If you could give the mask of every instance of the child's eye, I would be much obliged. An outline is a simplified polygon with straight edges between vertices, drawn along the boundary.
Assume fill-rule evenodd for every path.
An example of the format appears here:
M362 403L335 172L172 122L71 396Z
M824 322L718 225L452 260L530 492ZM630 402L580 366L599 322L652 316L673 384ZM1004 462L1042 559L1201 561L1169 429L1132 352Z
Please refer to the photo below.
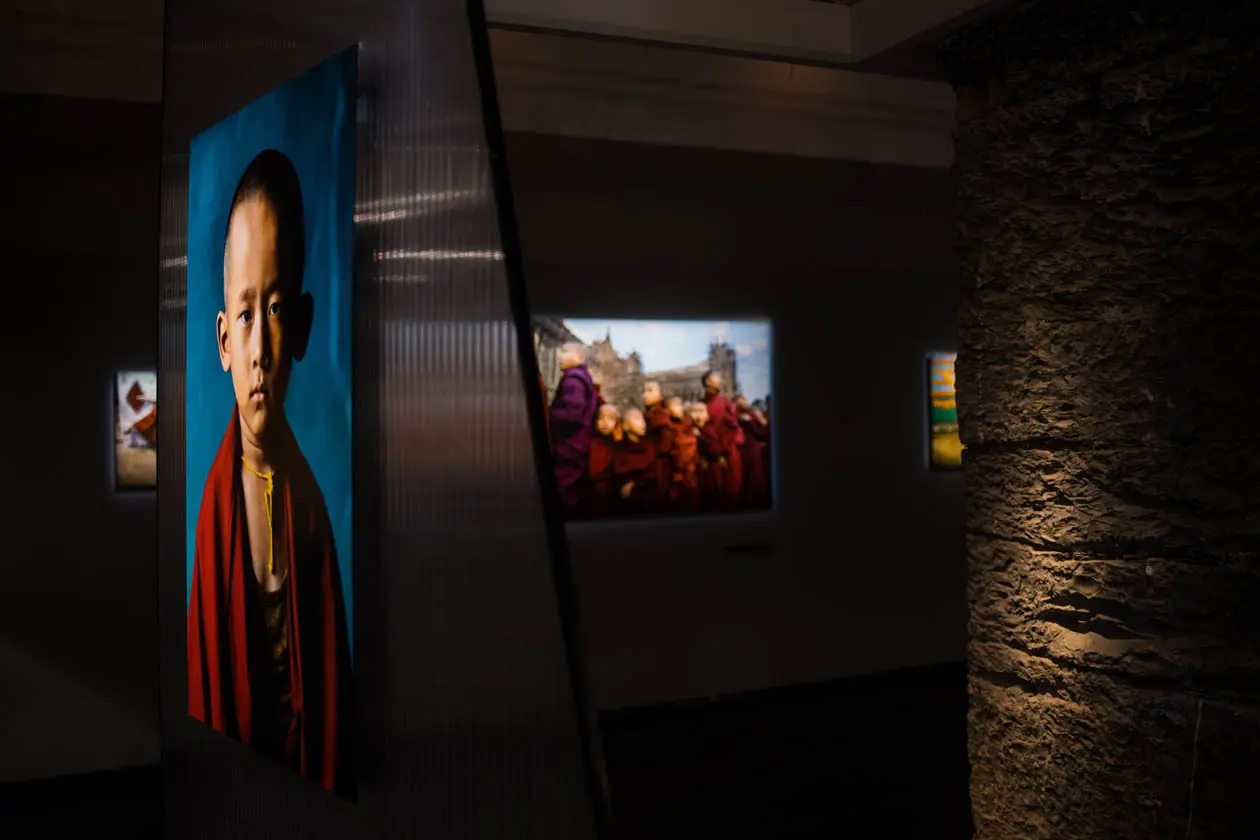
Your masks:
M275 301L270 304L268 311L270 315L274 317L280 313L281 309L281 301Z
M252 319L252 312L249 310L245 310L241 312L238 320L243 324L249 323Z

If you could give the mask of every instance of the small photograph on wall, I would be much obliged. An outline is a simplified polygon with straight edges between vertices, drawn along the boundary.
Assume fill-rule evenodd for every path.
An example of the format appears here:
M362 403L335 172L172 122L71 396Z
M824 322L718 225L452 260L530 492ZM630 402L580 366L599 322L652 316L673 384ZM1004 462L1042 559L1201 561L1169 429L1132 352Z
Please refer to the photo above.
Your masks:
M927 362L930 462L931 468L935 470L959 470L962 466L963 445L960 441L955 388L955 367L956 353L935 352L930 354Z
M351 395L351 321L354 238L356 51L351 49L260 99L194 138L189 163L186 464L187 682L189 715L328 790L354 800Z
M125 371L117 374L115 384L115 486L118 491L156 489L157 465L157 374L152 371Z
M541 387L546 405L551 454L563 507L569 521L585 521L758 512L772 509L771 390L772 327L768 320L711 321L536 317L533 324Z

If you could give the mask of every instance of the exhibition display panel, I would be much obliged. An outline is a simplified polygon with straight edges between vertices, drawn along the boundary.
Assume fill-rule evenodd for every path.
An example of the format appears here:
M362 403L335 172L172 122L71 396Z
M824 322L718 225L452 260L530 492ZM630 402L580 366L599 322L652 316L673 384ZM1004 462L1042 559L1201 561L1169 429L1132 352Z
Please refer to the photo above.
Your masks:
M168 407L157 430L162 737L168 836L372 836L589 838L598 834L602 787L567 578L566 550L536 376L481 8L458 0L199 2L167 3L163 144L159 378Z

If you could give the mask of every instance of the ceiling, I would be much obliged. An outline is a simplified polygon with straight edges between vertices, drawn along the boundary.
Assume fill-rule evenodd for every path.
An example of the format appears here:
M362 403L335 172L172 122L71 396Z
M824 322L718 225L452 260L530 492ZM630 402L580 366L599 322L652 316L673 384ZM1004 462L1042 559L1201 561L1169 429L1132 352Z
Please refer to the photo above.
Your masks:
M488 20L494 25L560 31L705 48L779 59L838 65L857 65L988 5L990 0L684 0L484 0Z
M934 78L934 59L922 38L991 4L989 0L483 0L492 27L609 38L798 63L838 67L919 78ZM161 98L162 0L0 0L0 91L157 102Z

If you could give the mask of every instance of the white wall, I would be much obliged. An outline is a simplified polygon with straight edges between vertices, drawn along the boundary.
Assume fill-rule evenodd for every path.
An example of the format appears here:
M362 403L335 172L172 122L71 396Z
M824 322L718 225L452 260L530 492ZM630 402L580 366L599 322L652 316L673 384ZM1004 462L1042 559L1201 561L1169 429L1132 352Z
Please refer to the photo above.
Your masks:
M953 347L955 298L950 207L953 189L948 171L511 134L508 149L531 308L534 312L575 316L713 318L769 315L775 325L774 444L778 509L773 517L571 527L570 540L597 706L604 710L710 696L965 658L966 627L962 476L925 470L924 353Z

